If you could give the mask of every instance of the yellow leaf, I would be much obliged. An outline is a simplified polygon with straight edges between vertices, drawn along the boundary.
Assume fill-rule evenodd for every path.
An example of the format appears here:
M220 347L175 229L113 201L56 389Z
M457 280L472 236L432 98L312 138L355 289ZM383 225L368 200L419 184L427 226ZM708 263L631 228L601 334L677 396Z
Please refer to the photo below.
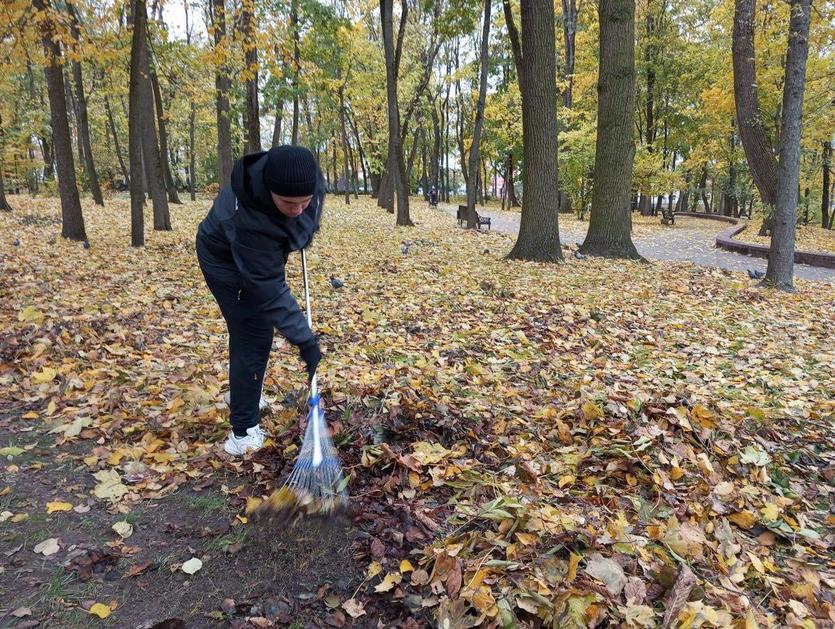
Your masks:
M28 306L18 313L18 320L31 322L38 324L42 323L45 317L45 315L39 311L33 306Z
M380 563L376 561L372 561L369 565L367 569L366 575L368 579L372 578L378 574L382 571L382 567Z
M603 416L603 412L601 408L596 404L590 401L586 401L588 402L583 403L581 408L583 415L586 420L593 420L599 418Z
M741 528L746 529L750 529L757 521L756 515L751 512L746 510L732 514L727 518Z
M381 582L375 588L375 592L386 592L391 590L394 586L402 581L402 576L398 573L388 573Z
M757 556L747 550L746 552L754 567L760 574L765 574L765 569L762 562Z
M682 468L676 466L671 468L670 472L670 476L671 480L676 481L684 476L684 472Z
M516 536L520 543L524 546L530 546L535 544L538 538L537 536L530 533L521 532L517 532Z
M47 513L61 512L68 511L72 510L73 506L69 503L60 501L47 502Z
M765 520L774 521L779 520L780 511L779 507L773 503L768 503L762 507L761 512Z
M248 520L249 519L245 516L241 516L240 514L236 514L236 519L242 523L243 524L247 524Z
M400 570L401 574L407 573L415 570L414 566L406 559L405 559L400 562Z
M559 487L562 488L568 485L572 484L576 481L576 477L573 475L565 475L560 478L558 482Z
M39 417L38 413L34 412L30 412L21 416L22 419L36 419Z
M90 614L97 616L101 619L105 619L110 615L111 611L109 607L103 604L99 603L95 603L89 610Z
M34 373L32 376L33 380L38 383L44 383L51 382L55 378L57 374L56 370L50 367L44 367L42 371Z
M576 578L577 570L579 563L581 559L581 556L573 553L570 553L568 570L565 579L566 582L571 583Z

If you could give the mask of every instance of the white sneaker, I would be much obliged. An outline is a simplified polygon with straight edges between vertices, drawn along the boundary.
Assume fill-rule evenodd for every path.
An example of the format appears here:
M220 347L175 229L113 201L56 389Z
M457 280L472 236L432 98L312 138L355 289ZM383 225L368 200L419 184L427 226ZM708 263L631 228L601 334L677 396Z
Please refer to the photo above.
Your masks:
M229 454L235 456L242 456L248 451L255 451L263 447L267 434L259 425L247 429L247 435L243 437L238 437L232 432L224 444L224 451Z
M270 404L267 400L262 394L259 401L259 411L263 411L270 408ZM228 406L230 406L231 395L229 391L225 391L222 397L224 403Z

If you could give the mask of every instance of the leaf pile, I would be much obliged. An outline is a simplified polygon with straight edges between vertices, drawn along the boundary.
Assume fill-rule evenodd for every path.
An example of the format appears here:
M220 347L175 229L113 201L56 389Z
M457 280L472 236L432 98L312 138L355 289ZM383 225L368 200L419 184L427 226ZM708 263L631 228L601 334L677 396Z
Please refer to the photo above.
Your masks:
M584 259L556 266L506 261L513 239L500 233L465 233L444 213L415 208L416 229L395 229L392 217L365 200L345 207L333 199L311 257L314 323L326 354L320 370L331 429L351 478L353 555L366 574L364 583L333 617L400 620L400 626L592 626L606 624L640 627L822 626L835 621L833 543L835 376L835 297L829 285L799 281L795 295L766 292L739 274L674 263L638 264ZM219 469L240 471L245 483L225 489L241 501L262 499L284 478L297 452L304 376L294 349L277 336L266 385L274 410L264 421L275 435L268 448L243 462L229 462L217 452L229 429L221 396L227 378L225 326L195 263L192 238L207 202L173 208L174 233L151 233L146 249L129 249L127 202L113 198L105 210L85 205L91 249L58 238L57 201L18 199L15 214L2 214L0 331L0 404L4 413L19 413L22 428L54 434L57 448L84 463L95 498L125 513L138 501L161 498L186 485L207 486ZM300 267L294 257L287 271L292 289L301 297ZM9 453L5 473L23 473ZM343 280L344 289L331 288L330 276Z

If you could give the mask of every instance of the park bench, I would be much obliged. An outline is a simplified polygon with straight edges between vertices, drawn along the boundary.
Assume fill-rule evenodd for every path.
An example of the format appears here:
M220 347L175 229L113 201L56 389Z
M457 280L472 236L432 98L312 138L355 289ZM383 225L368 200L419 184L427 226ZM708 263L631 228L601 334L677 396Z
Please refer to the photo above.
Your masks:
M458 205L457 218L459 227L467 223L467 213L468 209L467 205ZM482 225L486 225L489 231L491 228L491 217L482 217L476 212L477 227L480 229Z

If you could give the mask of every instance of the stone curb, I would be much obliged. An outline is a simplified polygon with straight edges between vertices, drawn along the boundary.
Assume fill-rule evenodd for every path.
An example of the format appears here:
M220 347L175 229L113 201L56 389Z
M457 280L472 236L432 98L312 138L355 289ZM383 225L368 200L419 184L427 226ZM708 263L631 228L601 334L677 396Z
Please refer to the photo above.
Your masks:
M747 222L743 222L736 218L718 215L689 212L677 212L676 216L692 217L725 222L733 224L733 227L718 234L715 241L718 248L749 256L767 259L769 251L768 246L752 243L746 243L733 239L747 227ZM795 264L802 264L824 268L835 269L835 254L795 250Z

